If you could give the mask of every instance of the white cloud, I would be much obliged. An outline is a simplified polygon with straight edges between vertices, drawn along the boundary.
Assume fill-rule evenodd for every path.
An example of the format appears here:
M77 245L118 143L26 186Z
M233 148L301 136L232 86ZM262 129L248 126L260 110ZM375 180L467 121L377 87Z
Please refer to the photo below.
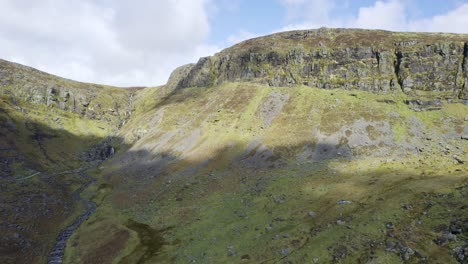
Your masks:
M171 71L182 64L197 61L199 57L209 55L219 50L216 46L205 45L206 39L210 31L210 24L208 18L209 0L163 0L153 1L149 0L129 1L119 0L115 1L105 0L96 1L90 0L49 0L39 1L17 0L0 0L0 9L3 13L0 17L0 57L35 67L62 76L78 80L126 86L135 85L155 85L165 83Z
M448 12L449 13L434 16L434 17L427 19L423 19L415 21L409 21L408 25L408 29L414 31L444 32L463 33L468 33L468 4L463 4L457 8Z
M388 1L387 2L379 1L375 2L373 6L367 7L361 7L356 18L348 22L351 27L373 29L401 30L404 30L406 26L405 8L404 4L397 0Z
M427 18L419 19L412 18L409 11L408 1L399 0L375 1L371 6L361 6L358 10L357 14L349 16L344 16L337 12L338 3L343 4L343 1L333 0L324 1L320 0L281 0L281 3L286 7L287 15L287 21L293 21L277 31L318 28L323 27L364 28L369 29L381 29L397 31L413 31L436 32L468 33L468 4L463 4L452 10L446 13ZM323 14L318 15L311 11L322 10Z

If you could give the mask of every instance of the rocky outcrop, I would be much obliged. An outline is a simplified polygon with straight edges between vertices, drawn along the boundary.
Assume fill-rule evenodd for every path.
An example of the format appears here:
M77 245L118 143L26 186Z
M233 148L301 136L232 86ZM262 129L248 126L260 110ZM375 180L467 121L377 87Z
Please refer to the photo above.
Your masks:
M456 98L467 99L468 71L467 52L468 35L421 33L401 33L372 30L344 29L323 29L285 32L242 42L211 57L201 58L196 65L185 66L185 76L178 76L177 88L208 86L230 81L248 81L264 83L273 86L287 86L304 85L327 89L337 88L362 90L376 92L389 92L399 89L410 95L425 95L425 92L434 92L447 98Z
M0 60L0 94L9 96L15 100L20 100L24 102L45 105L48 107L55 107L67 111L77 113L85 117L115 123L119 125L123 123L130 115L133 109L133 96L138 89L125 89L100 85L77 82L48 74L26 66L2 60Z

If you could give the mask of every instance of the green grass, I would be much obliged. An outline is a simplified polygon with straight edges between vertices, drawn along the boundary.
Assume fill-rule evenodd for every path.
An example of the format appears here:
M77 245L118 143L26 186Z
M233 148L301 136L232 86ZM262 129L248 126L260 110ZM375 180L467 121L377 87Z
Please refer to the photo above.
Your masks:
M386 241L400 242L420 252L434 262L454 263L450 250L460 243L453 243L445 247L435 246L431 241L441 234L433 231L434 227L467 213L443 210L451 203L441 195L453 194L452 206L463 206L463 191L454 188L466 185L467 167L456 164L449 154L402 152L399 147L411 142L417 145L425 145L427 140L412 133L415 119L422 123L421 131L429 133L433 140L424 148L439 152L440 148L436 143L448 131L456 130L462 124L466 107L460 104L445 105L440 111L415 112L402 102L409 97L401 93L382 95L356 91L322 90L308 87L274 88L255 84L231 83L211 88L192 88L180 90L161 104L145 101L138 115L122 130L121 135L130 142L135 124L143 124L147 132L129 151L104 164L102 170L95 174L100 183L111 187L98 191L94 200L101 204L93 218L76 233L72 242L79 245L67 251L67 260L83 260L86 255L97 256L99 246L90 246L89 241L97 241L93 245L104 245L120 232L129 232L129 238L104 257L103 262L125 263L125 259L134 259L145 254L145 243L137 233L126 226L129 220L146 224L152 230L161 230L164 246L146 262L151 263L186 263L194 260L203 263L276 262L282 259L298 263L313 263L313 259L318 258L320 263L330 263L346 247L346 257L339 263L401 263L399 254L385 252ZM327 137L359 121L389 122L394 147L390 146L388 155L373 155L374 148L370 148L351 159L334 159L321 162L297 162L296 158L304 144L313 145L321 140L316 131ZM284 162L282 166L249 168L242 165L241 157L250 157L245 148L254 141L263 144ZM289 94L289 99L269 127L263 127L262 117L259 110L273 92ZM181 159L168 164L157 175L152 171L162 165L146 166L158 161L160 152ZM197 128L201 136L189 139L191 148L181 152L177 151ZM367 127L361 132L378 139L383 135ZM395 224L392 237L385 226L386 221ZM463 150L467 142L454 140L446 144L456 144ZM336 204L341 199L354 201L349 205ZM427 200L435 202L437 206L426 208ZM157 95L163 91L153 88L149 93ZM306 214L311 210L318 215L313 219ZM403 204L412 204L412 210L403 209ZM235 251L235 256L228 256L228 247ZM145 150L141 155L128 159L139 151ZM102 238L105 232L110 232L110 237ZM337 220L345 221L345 225L338 225ZM419 258L412 256L411 261L416 262ZM369 246L374 240L375 248Z

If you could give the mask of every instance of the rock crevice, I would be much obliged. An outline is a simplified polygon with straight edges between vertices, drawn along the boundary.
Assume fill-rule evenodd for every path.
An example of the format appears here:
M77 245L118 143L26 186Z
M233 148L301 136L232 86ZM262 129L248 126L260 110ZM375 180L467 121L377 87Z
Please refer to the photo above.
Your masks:
M400 70L402 59L403 56L402 56L401 52L395 51L395 55L396 57L394 65L395 76L396 76L399 87L403 90L403 81L400 76Z
M461 67L463 74L463 78L462 76L463 81L462 84L462 88L459 95L459 98L466 101L467 99L468 101L468 42L466 42L464 43L463 54L463 61Z

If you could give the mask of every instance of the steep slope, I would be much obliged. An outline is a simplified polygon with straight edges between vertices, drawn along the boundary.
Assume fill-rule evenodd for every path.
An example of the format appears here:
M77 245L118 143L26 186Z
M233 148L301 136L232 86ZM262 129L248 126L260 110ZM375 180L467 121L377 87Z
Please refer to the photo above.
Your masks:
M315 258L325 263L345 258L349 263L364 262L376 259L381 262L396 263L408 258L417 261L424 259L442 263L455 263L451 250L462 243L467 234L459 235L458 242L444 242L443 248L432 242L449 231L436 228L467 218L466 203L467 167L455 159L466 159L466 140L462 140L467 107L461 104L445 104L438 110L416 112L404 103L405 95L376 95L365 92L349 92L342 90L325 90L307 87L277 88L245 83L231 83L210 88L187 88L158 103L135 111L141 113L120 134L131 147L105 164L95 175L102 175L98 184L98 210L89 226L78 231L69 255L69 262L89 262L96 258L106 263L112 259L126 263L184 263L193 261L205 263L270 262L285 260L295 263L312 263ZM156 89L144 91L141 96L157 93ZM134 228L134 223L144 226L146 231ZM90 246L86 241L98 241Z
M132 108L130 99L135 91L75 82L54 76L20 65L0 60L0 211L2 216L0 220L0 263L44 263L60 230L73 221L74 217L82 212L84 206L73 192L89 180L81 176L80 171L109 156L110 139L130 115Z
M391 263L427 261L437 263L456 263L467 238L467 231L453 231L457 226L465 230L468 217L466 150L466 122L467 110L459 81L447 85L464 71L442 72L448 69L464 68L464 44L468 38L464 35L396 33L376 31L323 30L288 32L247 41L191 65L177 69L165 87L145 89L135 97L135 115L118 135L129 148L94 172L99 181L95 191L99 207L91 222L74 236L67 260L71 263L90 262L97 259L102 263L185 263L189 262L208 263L326 263L342 261L346 263ZM417 85L407 90L408 77L400 80L404 70L394 70L403 66ZM349 76L358 74L348 81L335 81L338 70ZM309 72L306 83L302 69L319 64L317 72ZM315 48L327 51L326 56L309 56ZM432 51L446 46L452 57ZM440 62L448 61L446 66L433 68ZM402 43L394 50L395 39ZM376 46L383 55L375 56ZM302 46L306 51L296 52ZM428 52L421 54L425 46Z
M71 195L84 181L77 172L58 177L29 178L43 165L49 175L62 170L89 167L88 174L98 180L81 195L97 204L96 212L72 234L65 253L65 263L402 263L463 263L463 250L468 247L468 174L466 148L468 107L466 103L467 35L407 33L361 30L319 29L315 30L286 32L245 41L197 63L177 68L165 86L135 90L121 90L111 87L78 83L43 74L29 68L4 62L0 72L3 116L1 135L13 150L25 156L21 162L16 161L2 179L4 187L13 188L3 206L11 212L15 195L22 191L44 190L51 193L64 190L58 197L76 206L62 214L63 207L53 208L52 228L38 222L27 231L14 231L16 226L2 225L7 235L1 243L5 260L43 262L54 236L80 212L79 204L73 203ZM46 238L44 231L30 241L50 241L42 249L34 245L35 254L21 251L25 245L18 244L17 251L2 246L37 229L51 232ZM32 132L26 125L32 118L46 132L59 137L40 136L39 144L29 146ZM31 220L34 214L20 212L9 214L8 224ZM113 147L117 154L106 160L109 147ZM61 127L53 121L56 116L66 121ZM64 169L54 162L47 162L47 156L64 164ZM101 165L92 167L96 160L106 159ZM62 185L52 185L51 178ZM30 148L35 157L23 149Z

